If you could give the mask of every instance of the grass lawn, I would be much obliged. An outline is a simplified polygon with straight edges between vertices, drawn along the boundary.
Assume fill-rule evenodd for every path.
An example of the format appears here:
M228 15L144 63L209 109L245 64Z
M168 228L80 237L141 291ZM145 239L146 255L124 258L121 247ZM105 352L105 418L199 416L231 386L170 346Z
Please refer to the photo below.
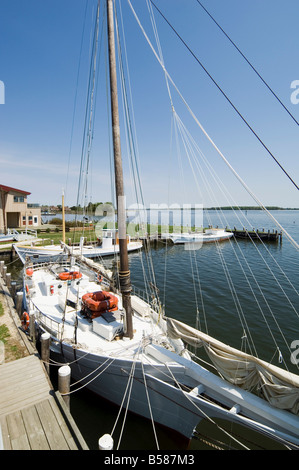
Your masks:
M86 230L82 229L83 230L70 231L65 233L65 242L68 243L68 240L71 239L71 243L79 243L82 236L85 237L87 242L96 241L97 237L94 229L90 230ZM38 237L44 240L42 244L45 245L51 244L53 239L53 244L60 244L60 241L62 241L62 231L58 231L60 232L40 233L39 232Z

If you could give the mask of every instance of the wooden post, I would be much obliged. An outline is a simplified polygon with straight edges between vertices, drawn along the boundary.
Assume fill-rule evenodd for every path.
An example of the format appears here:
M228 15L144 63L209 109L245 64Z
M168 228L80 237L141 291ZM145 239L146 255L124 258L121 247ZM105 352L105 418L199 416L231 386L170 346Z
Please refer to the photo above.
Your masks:
M113 446L114 442L112 436L109 434L104 434L98 441L99 450L113 450Z
M15 299L16 293L16 281L11 281L11 295L13 299Z
M0 262L0 272L1 276L3 276L3 272L4 262L2 259Z
M69 396L70 388L71 370L68 365L59 368L58 373L58 388L68 408L70 408L70 394Z
M11 273L6 273L6 284L9 290L11 287Z
M5 285L6 283L6 278L7 266L3 266L3 275L2 275Z
M30 312L29 317L29 329L31 341L32 341L35 346L36 343L35 326L35 314L34 312Z
M41 335L41 357L48 374L49 374L50 366L49 368L50 350L50 334L47 332L46 332Z
M16 309L19 316L20 318L22 314L23 297L23 293L22 291L18 291L16 297Z

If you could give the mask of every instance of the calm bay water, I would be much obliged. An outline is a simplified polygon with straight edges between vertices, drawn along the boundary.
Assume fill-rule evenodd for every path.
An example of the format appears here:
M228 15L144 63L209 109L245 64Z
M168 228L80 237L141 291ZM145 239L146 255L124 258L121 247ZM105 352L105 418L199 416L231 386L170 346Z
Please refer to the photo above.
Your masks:
M246 316L246 322L257 352L260 357L279 365L279 350L284 361L291 370L296 371L290 360L290 346L293 340L299 340L298 317L298 295L291 285L298 289L299 267L296 251L283 234L282 243L252 243L248 240L226 241L218 245L206 244L197 250L189 251L180 246L161 244L150 250L155 273L156 284L159 289L160 298L165 307L166 315L195 326L197 312L201 328L216 338L237 348L241 348L244 326L240 321L240 317ZM106 433L110 433L117 417L118 408L105 402L86 391L82 390L71 395L71 411L82 433L91 449L97 449L98 438ZM261 211L251 211L243 212L223 211L220 217L215 211L204 212L204 227L209 224L232 227L265 230L277 229L267 215ZM119 448L123 450L157 450L151 423L129 413ZM299 241L299 211L273 211L272 213L298 244ZM143 288L143 267L146 263L144 254L130 254L130 263L132 282L136 287ZM186 448L186 444L179 440L167 430L158 429L158 438L160 449L174 450ZM236 447L235 442L231 441L211 423L203 422L198 427L199 432ZM210 448L198 440L192 439L188 449L197 449ZM280 340L274 346L271 338L281 331L286 341ZM228 431L240 434L242 430L229 424ZM19 268L11 264L10 268L15 278ZM251 442L254 437L246 431L242 434ZM260 447L268 446L267 441L258 440ZM115 436L116 449L118 438L119 427Z

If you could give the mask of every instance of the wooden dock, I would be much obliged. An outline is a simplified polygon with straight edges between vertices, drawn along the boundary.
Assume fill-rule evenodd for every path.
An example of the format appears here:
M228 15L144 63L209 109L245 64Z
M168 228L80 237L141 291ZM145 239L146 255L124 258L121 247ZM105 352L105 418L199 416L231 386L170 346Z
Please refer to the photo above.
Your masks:
M0 365L0 450L89 450L59 392L54 392L49 381L42 363L37 355L32 355Z
M282 232L278 232L277 230L273 230L271 231L269 230L265 231L265 229L260 230L258 229L247 230L246 228L239 230L234 227L234 229L230 229L226 228L227 231L233 233L235 238L238 239L244 239L256 241L271 242L275 242L282 241Z
M54 390L45 367L36 349L34 344L21 328L21 322L14 304L14 297L8 287L8 275L4 275L3 261L0 261L0 291L4 297L3 307L5 312L4 316L11 318L10 330L12 335L15 336L24 349L24 353L22 358L2 363L0 358L0 450L89 450L87 445L70 413L69 409L59 392Z

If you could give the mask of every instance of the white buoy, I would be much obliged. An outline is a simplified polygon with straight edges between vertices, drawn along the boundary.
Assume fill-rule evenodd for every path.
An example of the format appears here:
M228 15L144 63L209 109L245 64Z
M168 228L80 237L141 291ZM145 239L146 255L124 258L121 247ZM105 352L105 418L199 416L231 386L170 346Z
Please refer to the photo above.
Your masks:
M109 434L104 434L98 441L99 450L112 450L114 442L112 436Z

